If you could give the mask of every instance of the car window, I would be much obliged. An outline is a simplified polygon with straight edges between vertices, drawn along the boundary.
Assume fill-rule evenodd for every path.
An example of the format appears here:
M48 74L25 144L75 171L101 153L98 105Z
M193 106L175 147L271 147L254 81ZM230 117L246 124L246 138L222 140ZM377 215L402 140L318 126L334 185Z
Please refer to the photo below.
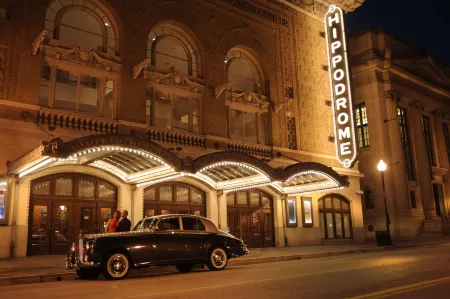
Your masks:
M197 218L183 217L182 219L183 225L183 229L186 230L204 231L206 230L204 224L199 220Z
M157 222L157 218L146 218L146 219L139 221L139 222L134 229L135 231L138 230L148 230L155 226Z
M176 230L180 230L179 218L177 217L178 218L173 218L161 219L158 225L158 229L159 231Z

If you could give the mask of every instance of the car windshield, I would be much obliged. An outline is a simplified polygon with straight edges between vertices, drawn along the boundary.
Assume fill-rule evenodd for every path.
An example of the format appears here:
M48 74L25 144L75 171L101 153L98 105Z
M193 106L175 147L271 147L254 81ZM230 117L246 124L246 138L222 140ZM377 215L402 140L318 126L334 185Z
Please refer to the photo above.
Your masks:
M151 228L155 227L158 221L158 219L154 217L148 217L150 218L146 218L138 222L139 223L135 226L134 231L146 230L150 230Z

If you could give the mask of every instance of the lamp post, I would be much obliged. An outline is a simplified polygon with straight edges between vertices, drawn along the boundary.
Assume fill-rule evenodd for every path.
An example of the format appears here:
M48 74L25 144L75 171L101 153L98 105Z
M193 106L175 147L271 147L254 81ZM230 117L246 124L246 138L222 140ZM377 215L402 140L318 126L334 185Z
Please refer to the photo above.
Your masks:
M387 167L387 166L383 160L380 160L377 166L378 171L381 173L382 183L383 192L385 208L386 226L387 231L387 235L388 241L387 239L388 244L386 245L392 245L392 242L390 232L390 219L388 211L386 196L385 184L384 177L384 172L386 171Z

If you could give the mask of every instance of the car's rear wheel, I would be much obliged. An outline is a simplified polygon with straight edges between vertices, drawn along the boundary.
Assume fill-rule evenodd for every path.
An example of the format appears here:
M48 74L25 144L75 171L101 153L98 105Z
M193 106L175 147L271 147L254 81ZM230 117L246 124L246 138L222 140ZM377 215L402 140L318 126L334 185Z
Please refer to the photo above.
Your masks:
M174 266L181 272L188 272L192 270L195 265L196 264L190 263L187 263L183 264L178 264Z
M130 269L130 262L128 258L125 254L121 253L114 253L109 256L104 263L102 271L103 275L108 279L112 280L116 280L123 279L128 273Z
M222 270L226 267L228 262L228 258L227 254L224 249L223 249L219 247L218 247L211 249L208 257L208 261L207 265L209 269L215 271Z
M99 268L81 268L76 270L77 275L82 279L93 279L97 278L100 274L101 273L101 269Z

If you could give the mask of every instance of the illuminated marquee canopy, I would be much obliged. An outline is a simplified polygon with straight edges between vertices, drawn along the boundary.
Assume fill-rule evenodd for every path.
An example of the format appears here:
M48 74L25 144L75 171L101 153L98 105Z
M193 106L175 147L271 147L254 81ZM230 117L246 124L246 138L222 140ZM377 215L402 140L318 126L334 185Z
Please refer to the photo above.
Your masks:
M92 135L65 142L59 139L46 142L8 165L8 173L16 175L21 178L45 169L66 165L82 165L99 169L117 177L123 182L134 185L138 188L182 177L189 177L207 184L211 189L223 191L224 193L266 186L270 187L282 194L295 195L336 190L348 186L347 177L341 176L332 169L322 164L310 162L306 163L299 163L283 168L273 168L265 162L253 156L243 153L230 151L210 153L195 159L187 158L182 159L175 154L153 142L133 136L123 135Z
M327 50L328 57L329 73L332 102L333 117L335 140L337 158L345 168L351 168L356 158L356 146L352 100L347 54L343 13L341 9L335 5L331 5L324 18Z

